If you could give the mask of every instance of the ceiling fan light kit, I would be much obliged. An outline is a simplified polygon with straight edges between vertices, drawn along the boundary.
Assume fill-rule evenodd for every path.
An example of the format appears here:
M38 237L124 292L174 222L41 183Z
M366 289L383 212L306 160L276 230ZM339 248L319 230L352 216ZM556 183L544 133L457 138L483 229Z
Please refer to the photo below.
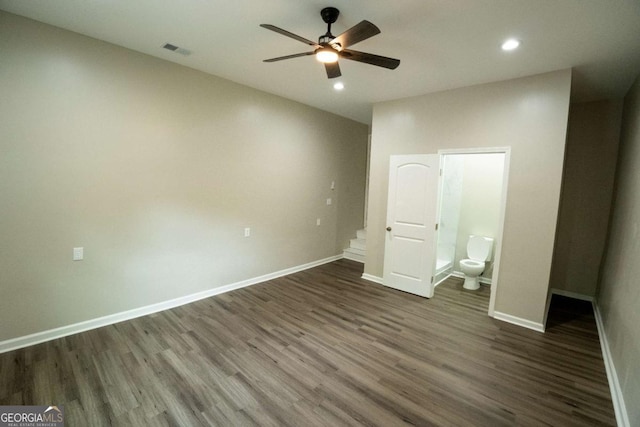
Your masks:
M339 57L337 51L330 47L325 46L315 50L315 55L317 60L324 63L330 63L337 62Z
M260 26L314 47L313 51L283 56L264 60L264 62L274 62L298 57L315 55L316 59L324 64L328 79L340 77L341 73L338 62L339 58L351 60L381 67L393 70L399 66L401 60L348 49L346 48L380 33L378 27L366 20L362 21L336 37L331 34L331 25L336 22L339 15L339 10L332 7L325 7L320 13L323 20L327 25L327 32L319 37L317 43L272 25L268 24L261 24Z

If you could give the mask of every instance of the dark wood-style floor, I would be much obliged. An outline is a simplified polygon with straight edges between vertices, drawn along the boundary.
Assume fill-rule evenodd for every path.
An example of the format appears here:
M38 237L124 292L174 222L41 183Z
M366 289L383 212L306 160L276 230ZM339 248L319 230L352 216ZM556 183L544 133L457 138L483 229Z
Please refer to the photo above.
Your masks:
M544 425L561 426L616 425L593 314L590 307L554 298L547 332L542 334L488 318L488 289L477 292L463 290L459 280L451 279L437 288L435 298L428 300L361 280L362 264L343 260L160 313L0 355L0 404L64 405L67 426L136 425L258 425L273 426L406 425L483 426Z

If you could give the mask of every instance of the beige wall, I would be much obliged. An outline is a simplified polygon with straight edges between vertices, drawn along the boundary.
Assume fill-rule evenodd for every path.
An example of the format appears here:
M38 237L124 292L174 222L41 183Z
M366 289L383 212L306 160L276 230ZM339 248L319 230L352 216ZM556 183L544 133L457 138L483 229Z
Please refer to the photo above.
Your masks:
M570 108L568 132L558 226L550 286L554 289L591 297L595 295L608 226L616 164L622 107L622 101L600 101L596 102L571 104Z
M640 136L640 76L625 98L615 188L614 200L608 240L597 298L597 305L602 316L605 332L626 406L631 427L640 425L640 338Z
M5 13L0 13L0 284L0 341L176 298L339 254L363 222L365 173L368 126L145 55ZM72 262L72 247L85 247L85 261ZM252 237L243 238L243 227L252 227ZM328 197L334 198L331 206L325 205Z
M373 110L370 187L368 203L368 234L365 273L379 277L383 275L384 240L389 158L391 154L436 153L438 149L508 146L512 147L502 255L495 310L539 324L543 323L557 218L569 102L571 74L570 69L508 81L470 87L406 99L376 104Z
M464 169L461 206L456 248L454 270L460 272L459 260L468 258L466 247L470 235L479 235L496 239L498 235L500 214L505 154L501 153L488 153L486 154L464 155ZM493 272L493 261L495 257L495 243L491 260L481 277L491 280Z

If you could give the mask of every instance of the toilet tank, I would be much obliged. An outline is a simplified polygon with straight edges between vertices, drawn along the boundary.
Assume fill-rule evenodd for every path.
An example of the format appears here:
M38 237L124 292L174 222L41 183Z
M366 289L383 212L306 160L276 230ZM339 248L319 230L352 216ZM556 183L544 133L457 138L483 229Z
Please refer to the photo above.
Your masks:
M489 261L491 257L492 253L494 239L487 237L470 235L467 246L467 253L470 259L478 261Z

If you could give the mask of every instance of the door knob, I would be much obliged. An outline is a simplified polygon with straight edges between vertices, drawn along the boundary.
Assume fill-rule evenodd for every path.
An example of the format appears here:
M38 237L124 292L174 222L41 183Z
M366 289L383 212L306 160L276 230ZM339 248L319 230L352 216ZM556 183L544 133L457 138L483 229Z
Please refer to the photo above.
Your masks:
M392 231L392 229L389 225L386 229L388 231Z

